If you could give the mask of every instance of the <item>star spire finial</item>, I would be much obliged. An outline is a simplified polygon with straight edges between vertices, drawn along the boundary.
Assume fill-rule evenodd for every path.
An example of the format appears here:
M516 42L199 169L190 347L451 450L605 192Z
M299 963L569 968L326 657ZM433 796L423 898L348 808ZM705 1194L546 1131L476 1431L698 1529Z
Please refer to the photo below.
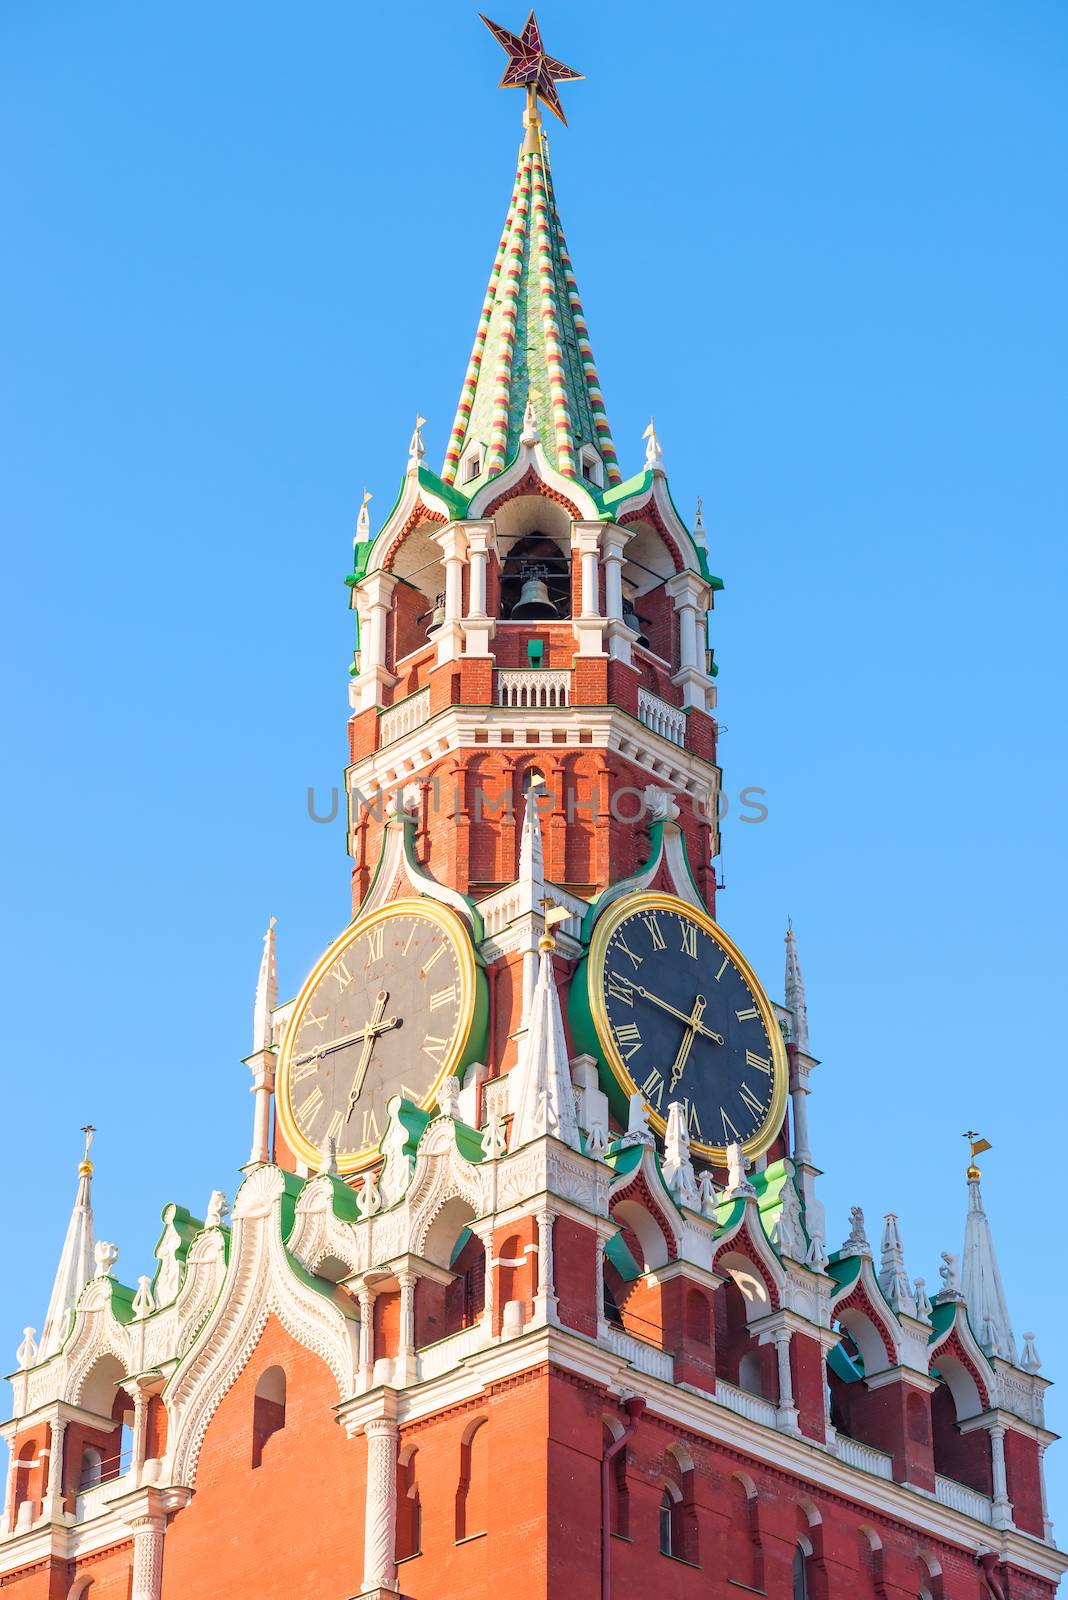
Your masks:
M540 98L566 126L567 120L555 86L557 82L581 80L585 76L544 52L539 26L535 14L531 9L521 34L517 35L480 13L481 18L508 55L508 61L499 87L523 87L527 90L528 114L531 122L537 122L537 102Z

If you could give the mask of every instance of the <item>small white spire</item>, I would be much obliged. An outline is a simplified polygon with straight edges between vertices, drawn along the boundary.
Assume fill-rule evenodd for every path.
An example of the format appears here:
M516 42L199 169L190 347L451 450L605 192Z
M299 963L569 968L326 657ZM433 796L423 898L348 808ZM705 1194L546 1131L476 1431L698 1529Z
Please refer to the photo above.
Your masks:
M336 1139L331 1135L327 1135L322 1148L319 1170L319 1175L337 1176L338 1171L336 1153Z
M446 1076L443 1080L436 1097L438 1109L440 1113L453 1119L460 1119L460 1080L458 1076L451 1074Z
M94 1275L94 1224L91 1197L91 1182L94 1168L88 1156L95 1130L91 1123L82 1129L85 1139L84 1155L78 1169L78 1188L55 1277L38 1351L39 1360L46 1360L61 1348L68 1331L71 1313L82 1290Z
M37 1360L38 1350L34 1337L36 1330L32 1327L26 1327L23 1331L23 1339L18 1348L16 1355L19 1370L26 1371L33 1367Z
M698 496L693 534L694 541L696 545L707 552L708 547L707 532L703 517L703 502L702 497Z
M971 1325L991 1354L1015 1363L1017 1352L990 1224L983 1206L976 1156L981 1152L979 1147L990 1148L988 1142L969 1132L972 1153L968 1173L968 1208L966 1221L960 1286L967 1304Z
M679 1102L671 1102L669 1108L665 1136L664 1159L662 1165L663 1176L672 1195L681 1203L695 1210L699 1205L698 1187L690 1153L690 1143L686 1119L686 1106Z
M276 939L275 935L276 919L271 915L263 941L263 949L257 982L254 1012L254 1026L253 1053L267 1051L272 1048L272 1012L277 1007L278 985L276 962Z
M645 462L646 470L661 476L665 475L662 447L655 426L654 420L651 416L649 424L641 437L647 441Z
M804 981L798 956L796 939L792 926L792 919L788 919L788 926L785 938L786 949L785 1006L792 1014L788 1038L804 1055L809 1053L809 1037L807 1011Z
M930 1323L932 1304L926 1290L926 1280L922 1277L917 1277L914 1284L913 1293L917 1318L921 1321Z
M94 1248L95 1278L110 1278L115 1264L119 1256L119 1247L112 1242L102 1240L97 1242Z
M225 1220L231 1209L229 1202L225 1193L220 1190L212 1190L210 1197L204 1224L205 1228L213 1228L225 1225Z
M1041 1368L1042 1363L1036 1348L1034 1333L1025 1331L1023 1338L1023 1348L1020 1363L1023 1370L1032 1373L1037 1373ZM26 1330L29 1334L33 1330Z
M365 489L357 519L354 547L358 544L368 542L371 538L371 527L368 509L368 504L373 495Z
M133 1298L132 1309L136 1320L143 1320L154 1312L156 1308L151 1286L151 1280L146 1274L138 1277L138 1288Z
M903 1248L896 1213L885 1213L878 1281L891 1307L896 1311L902 1311L910 1315L914 1314L915 1305L905 1267Z
M628 1105L628 1129L621 1142L625 1147L638 1144L653 1146L655 1142L648 1120L648 1107L643 1096L639 1091L630 1095Z
M408 448L408 461L407 472L411 473L418 470L422 465L425 455L425 448L422 438L421 429L427 419L417 415L415 426Z
M520 1044L511 1099L516 1108L511 1129L510 1147L513 1151L536 1137L551 1135L578 1151L582 1148L552 956L556 941L547 933L539 939L540 963L527 1032Z

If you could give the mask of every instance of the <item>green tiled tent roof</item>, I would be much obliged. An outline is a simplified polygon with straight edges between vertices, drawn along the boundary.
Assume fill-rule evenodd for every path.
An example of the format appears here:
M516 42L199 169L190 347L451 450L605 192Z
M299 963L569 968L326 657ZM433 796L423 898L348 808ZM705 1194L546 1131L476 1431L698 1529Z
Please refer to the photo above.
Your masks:
M619 484L620 475L583 311L556 206L544 133L532 128L522 149L504 228L492 270L442 472L445 483L454 484L467 445L477 442L484 450L479 480L498 474L517 452L528 399L533 398L540 440L548 458L565 476L581 475L580 446L591 443L600 452L609 484Z

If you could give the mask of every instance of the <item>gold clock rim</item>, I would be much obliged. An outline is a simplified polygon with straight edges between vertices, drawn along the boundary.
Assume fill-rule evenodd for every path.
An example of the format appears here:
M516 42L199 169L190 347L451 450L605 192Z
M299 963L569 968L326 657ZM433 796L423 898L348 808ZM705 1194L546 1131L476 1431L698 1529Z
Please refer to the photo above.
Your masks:
M773 1093L767 1116L755 1134L741 1146L746 1157L760 1156L773 1144L785 1117L788 1090L788 1062L782 1036L768 997L747 958L709 913L678 897L657 890L629 897L623 896L607 908L594 927L588 959L587 996L597 1036L607 1064L619 1087L629 1095L643 1092L628 1071L612 1035L604 1000L604 970L608 941L622 922L645 911L660 910L683 914L699 925L719 946L746 979L765 1025L773 1056ZM716 1166L726 1165L726 1146L709 1145L691 1138L691 1151ZM650 1123L662 1137L666 1131L667 1121L646 1101Z
M406 915L417 915L435 923L451 938L459 958L460 986L457 1027L450 1046L435 1077L419 1105L424 1111L432 1108L441 1085L461 1059L469 1041L475 1013L476 960L466 926L455 911L437 902L412 897L390 902L354 919L320 957L299 991L281 1043L276 1078L276 1105L282 1132L293 1155L311 1165L319 1161L323 1153L304 1137L297 1123L290 1099L290 1067L296 1035L311 997L321 978L342 952L373 926ZM358 1171L379 1159L378 1145L370 1145L359 1151L336 1156L339 1174Z

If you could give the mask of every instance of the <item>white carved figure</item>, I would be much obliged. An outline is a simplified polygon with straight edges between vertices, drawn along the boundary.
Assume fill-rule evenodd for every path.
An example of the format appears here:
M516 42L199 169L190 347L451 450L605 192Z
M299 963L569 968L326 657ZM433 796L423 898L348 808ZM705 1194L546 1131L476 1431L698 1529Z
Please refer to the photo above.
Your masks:
M800 1198L792 1179L788 1178L783 1187L780 1211L772 1230L771 1241L783 1256L801 1262L805 1261L807 1246L802 1220Z
M704 1169L697 1179L698 1206L702 1214L707 1217L713 1217L718 1201L718 1196L710 1170Z
M400 1115L402 1100L400 1096L393 1096L387 1104L386 1110L388 1119L385 1133L379 1147L385 1158L380 1180L380 1192L385 1207L394 1205L408 1189L414 1164L413 1159L405 1150L409 1135Z
M811 1235L809 1247L806 1253L804 1263L814 1271L823 1272L828 1264L828 1258L823 1237L818 1232Z
M481 1146L484 1158L488 1160L495 1160L504 1154L506 1141L505 1125L503 1119L496 1112L490 1112L486 1126L482 1133Z
M941 1293L947 1297L960 1297L960 1260L958 1255L943 1251L941 1255L942 1265L939 1269L939 1275L942 1280L943 1286Z
M94 1252L95 1270L94 1277L99 1278L110 1277L115 1263L119 1255L119 1250L116 1244L106 1241L99 1241L95 1246Z
M728 1198L734 1198L755 1196L756 1190L746 1175L748 1163L741 1144L736 1141L726 1147L728 1178L726 1193Z
M365 490L357 520L354 544L369 542L371 535L371 527L368 509L369 500L373 497L371 493Z
M871 1256L872 1252L866 1233L863 1208L854 1205L850 1211L850 1233L839 1251L842 1256L864 1255Z
M697 1182L690 1154L690 1144L686 1120L686 1108L681 1102L673 1102L669 1105L662 1170L665 1180L671 1193L680 1203L696 1209L698 1202Z
M33 1367L37 1356L37 1346L35 1342L35 1330L32 1326L23 1329L23 1339L18 1348L16 1358L19 1369L24 1371Z
M356 1203L359 1216L363 1219L375 1216L382 1208L382 1198L379 1188L377 1174L369 1171L364 1177L360 1188L357 1192Z
M231 1209L227 1197L222 1190L214 1190L211 1194L205 1222L205 1228L212 1228L224 1225L225 1220Z
M643 1096L639 1093L633 1093L629 1099L628 1129L621 1142L627 1146L637 1144L653 1145L654 1141L648 1122L648 1109Z
M913 1295L915 1306L915 1314L920 1321L929 1322L932 1310L932 1305L926 1291L925 1281L924 1277L917 1277L914 1284Z
M331 1135L326 1135L322 1149L319 1170L320 1175L336 1176L338 1172L336 1154L336 1139Z
M647 441L645 463L646 469L655 473L663 474L665 469L661 445L655 427L654 421L652 417L642 436Z
M1023 1338L1023 1347L1020 1364L1023 1370L1032 1373L1037 1373L1041 1368L1042 1364L1035 1343L1035 1333L1025 1331Z
M135 1294L132 1304L135 1320L142 1320L151 1314L156 1309L151 1287L151 1280L146 1274L138 1277L138 1288Z
M675 799L669 791L655 784L649 784L641 791L645 815L652 822L672 821L678 819L680 811Z
M425 456L425 448L421 434L421 429L426 419L417 415L415 427L409 443L408 452L408 472L416 470L421 466Z
M460 1091L460 1079L455 1075L450 1074L445 1077L439 1089L437 1096L437 1103L440 1113L456 1120L460 1113L459 1101Z

